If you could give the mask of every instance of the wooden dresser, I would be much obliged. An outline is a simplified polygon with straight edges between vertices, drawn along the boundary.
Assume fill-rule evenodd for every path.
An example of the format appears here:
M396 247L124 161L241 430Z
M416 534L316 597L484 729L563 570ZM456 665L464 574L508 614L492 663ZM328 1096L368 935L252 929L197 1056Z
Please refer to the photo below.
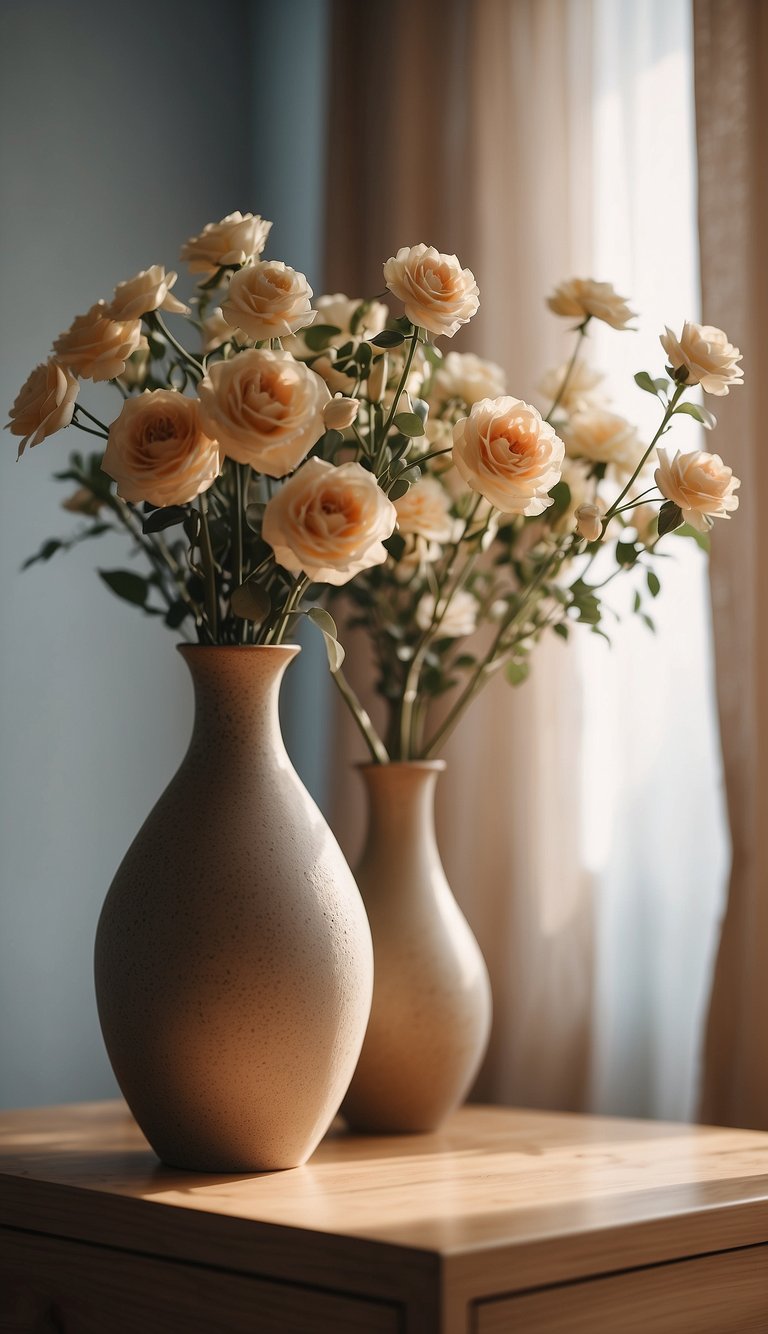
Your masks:
M165 1169L156 1161L122 1103L112 1102L0 1114L0 1331L4 1334L471 1334L740 1334L768 1330L768 1134L476 1107L459 1112L439 1135L378 1138L331 1134L305 1168L256 1176L202 1176Z

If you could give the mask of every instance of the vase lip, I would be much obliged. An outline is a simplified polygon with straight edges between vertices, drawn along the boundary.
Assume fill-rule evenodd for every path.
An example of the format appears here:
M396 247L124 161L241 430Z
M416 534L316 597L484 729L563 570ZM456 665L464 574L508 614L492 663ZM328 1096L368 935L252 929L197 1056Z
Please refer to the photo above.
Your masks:
M419 770L438 773L445 771L448 763L443 759L428 760L422 759L413 759L411 760L390 760L385 763L370 761L357 762L354 767L361 772L371 772L398 769L415 772Z
M301 645L292 643L245 645L213 644L185 643L176 644L177 649L183 656L209 652L239 654L245 652L257 652L265 650L281 652L287 652L294 656L301 651Z

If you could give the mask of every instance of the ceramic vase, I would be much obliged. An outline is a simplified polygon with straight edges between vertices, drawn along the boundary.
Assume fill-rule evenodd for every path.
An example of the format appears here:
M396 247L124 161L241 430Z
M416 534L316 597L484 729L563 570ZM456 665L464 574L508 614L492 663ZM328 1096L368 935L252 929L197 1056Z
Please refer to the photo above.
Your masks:
M195 692L195 722L187 756L132 844L110 888L98 926L95 955L96 992L103 1035L117 1080L137 1121L158 1156L169 1165L209 1172L247 1172L294 1167L308 1159L337 1111L357 1061L369 1013L372 989L372 950L367 918L352 875L328 826L291 765L279 730L278 697L283 670L299 650L292 646L184 647L180 650L191 673Z
M492 994L482 953L448 885L437 847L433 814L435 786L443 761L361 765L369 802L369 823L366 844L355 875L369 916L374 946L375 980L371 1015L361 1055L342 1110L352 1129L376 1132L414 1132L434 1130L466 1097L484 1055L490 1031Z

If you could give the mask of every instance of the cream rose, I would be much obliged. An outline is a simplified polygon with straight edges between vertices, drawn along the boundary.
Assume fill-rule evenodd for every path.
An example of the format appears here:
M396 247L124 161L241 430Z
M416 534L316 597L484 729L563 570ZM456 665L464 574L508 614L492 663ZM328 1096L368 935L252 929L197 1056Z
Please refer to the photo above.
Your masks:
M143 337L140 320L114 320L109 313L109 309L103 301L99 301L84 315L78 316L68 330L57 337L53 347L59 361L79 376L97 381L110 380L123 373L127 359L142 345Z
M402 534L415 534L431 542L444 543L452 539L456 529L456 521L450 515L451 500L442 485L435 477L425 476L413 484L406 493L394 502L397 513L398 531Z
M263 518L262 537L273 549L278 563L293 573L303 572L314 581L339 586L346 583L362 570L384 562L388 554L382 541L392 535L397 517L395 509L371 474L354 461L338 467L315 457L306 462L267 504Z
M404 247L385 263L383 272L387 288L404 303L406 315L413 323L437 335L451 336L476 313L479 305L479 290L473 274L469 269L462 269L457 257L440 253L433 247L420 244L410 248Z
M362 298L350 298L342 293L321 295L316 303L318 323L338 327L342 333L333 336L337 346L347 341L350 335L360 340L368 340L382 331L387 321L388 315L387 307L381 302L377 301L364 302ZM353 334L352 325L353 319L362 306L362 312L358 319Z
M598 504L594 502L584 502L577 507L574 515L578 534L588 542L595 542L601 537L602 531L603 512Z
M316 317L316 311L311 309L312 290L305 276L279 261L260 261L235 272L230 282L227 298L221 305L222 315L234 329L242 330L249 339L259 340L290 335L312 323Z
M596 390L603 380L603 375L593 369L583 360L578 358L569 372L569 364L565 363L547 372L539 384L540 393L549 401L558 400L558 406L568 413L584 406L592 406ZM565 381L565 389L560 392Z
M548 494L560 477L565 447L552 427L543 420L535 408L515 398L505 397L481 400L454 427L453 461L468 486L504 513L532 516L542 513L553 502Z
M705 392L718 396L727 395L731 386L743 383L743 370L736 364L742 359L739 349L732 345L723 331L712 326L702 326L686 321L679 339L667 326L666 333L659 338L674 371L684 366L688 372L686 384L700 384Z
M263 252L272 224L257 215L236 211L216 223L207 224L199 235L189 239L182 248L180 258L189 263L190 272L210 276L223 266L243 264Z
M460 589L451 595L446 608L442 612L439 623L435 630L435 638L460 638L471 634L475 631L477 624L478 603L474 596L465 590ZM433 595L425 594L421 599L416 609L415 620L420 629L428 632L435 618L436 602Z
M177 274L173 272L166 273L162 265L154 265L150 269L141 271L131 279L118 284L115 289L113 299L106 308L106 314L112 319L118 321L134 320L156 309L162 309L171 313L188 314L190 309L175 298L170 292L177 280Z
M18 394L10 411L10 419L5 428L13 435L22 437L17 456L21 457L27 445L34 447L47 437L68 426L72 420L79 384L73 373L54 359L50 359L34 368Z
M547 304L554 313L582 321L590 317L598 319L618 330L626 330L636 314L629 307L626 299L616 293L611 283L574 278L559 285L547 300Z
M436 404L441 405L453 399L458 399L469 407L481 399L499 397L506 393L506 375L503 369L495 363L479 357L472 353L448 352L434 376L430 397Z
M117 494L123 499L133 503L146 501L158 507L187 503L210 487L220 472L220 458L217 442L206 435L201 425L198 402L175 391L161 389L149 391L125 401L120 414L112 425L102 464L103 470L117 482Z
M639 441L636 428L622 416L601 408L581 408L571 416L564 430L564 436L568 453L572 456L610 465L619 473L632 473L644 451Z
M296 469L326 429L322 411L330 401L330 394L323 380L308 367L294 359L289 353L259 349L250 349L212 365L198 387L204 429L218 441L222 453L270 477L281 478Z
M739 498L733 493L740 487L740 482L719 456L702 451L685 453L677 452L671 459L666 449L659 447L659 466L655 472L655 480L664 497L680 508L684 520L699 531L706 532L712 527L715 518L726 518L739 507Z

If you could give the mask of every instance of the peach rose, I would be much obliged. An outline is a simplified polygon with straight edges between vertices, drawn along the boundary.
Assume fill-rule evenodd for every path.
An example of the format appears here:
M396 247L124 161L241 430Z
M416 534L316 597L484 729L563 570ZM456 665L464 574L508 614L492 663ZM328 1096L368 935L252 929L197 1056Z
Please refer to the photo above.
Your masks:
M415 324L437 335L453 336L461 326L469 321L479 308L479 290L473 274L469 269L462 269L457 257L440 253L433 247L420 244L410 248L404 247L385 263L383 272L387 288L404 303L406 316Z
M199 273L207 277L211 276L222 266L243 264L263 252L272 224L257 215L236 211L216 223L207 224L199 235L191 238L183 245L180 258L188 263L191 273Z
M337 467L314 456L290 478L267 504L263 518L262 537L273 548L277 562L292 573L304 573L314 581L339 586L346 583L362 570L384 562L388 554L382 542L394 531L397 513L371 473L353 461Z
M721 330L712 326L702 326L686 321L679 339L667 326L665 334L659 338L674 371L684 366L688 372L686 384L700 384L705 392L718 396L727 395L731 386L743 383L743 370L736 364L742 359L739 349L730 344L725 333Z
M110 428L108 441L102 464L103 470L117 482L117 495L133 504L145 501L159 507L185 504L210 487L220 472L220 458L217 442L206 435L201 425L198 402L175 391L160 388L125 400L120 414Z
M457 398L469 407L481 399L502 396L506 390L506 374L501 367L472 353L448 352L435 374L430 397L436 404L440 405Z
M477 624L478 603L474 596L465 590L460 589L451 596L435 631L435 638L460 638L471 634L475 631ZM424 631L428 631L432 625L435 616L436 602L433 595L425 594L418 603L415 616L417 625Z
M53 347L59 361L80 377L101 381L113 379L123 373L127 359L142 345L143 337L140 320L113 320L105 302L99 301L84 315L78 316L68 330L57 337Z
M582 321L592 317L601 320L617 330L626 330L636 314L629 307L625 298L618 295L610 283L574 278L559 285L547 300L547 304L554 313Z
M468 417L460 419L454 427L453 461L458 471L471 490L481 495L503 513L531 516L542 513L552 502L548 493L560 478L564 451L563 443L534 407L512 397L481 400L473 406Z
M331 397L323 380L308 367L294 359L289 353L259 349L250 349L210 366L198 388L204 429L218 441L222 453L271 477L283 477L295 469L326 430L323 412Z
M34 447L47 437L68 426L72 420L79 383L74 374L52 358L34 368L18 393L10 412L10 419L6 427L13 435L22 437L17 456L21 457L27 445Z
M234 273L230 282L227 297L221 308L223 316L234 329L242 330L248 339L259 340L290 335L312 323L316 317L316 311L311 309L312 290L305 276L279 261L259 261Z
M594 370L583 360L579 357L572 367L559 402L558 406L567 412L573 411L585 406L591 406L595 397L595 391L604 378L602 374ZM558 367L548 371L539 384L540 393L551 402L558 397L568 371L568 363L564 363Z
M679 450L671 459L666 449L659 447L659 466L655 472L655 479L661 493L681 509L684 521L703 533L712 528L715 517L726 518L739 507L739 499L734 493L741 484L719 456L702 451L695 451L683 454Z
M425 476L413 484L406 493L394 502L397 513L397 527L401 534L414 534L433 542L443 543L451 541L455 533L456 522L450 515L451 500L442 485L435 477Z
M644 451L639 441L636 428L622 416L598 407L584 407L571 416L564 430L564 434L567 450L571 456L588 459L594 463L609 464L620 473L632 473Z
M115 289L113 299L107 307L106 312L111 319L118 321L132 320L157 309L162 309L171 313L188 314L189 308L176 299L170 292L177 280L177 274L173 272L166 273L162 265L154 265L150 269L141 271L131 279L118 284Z

